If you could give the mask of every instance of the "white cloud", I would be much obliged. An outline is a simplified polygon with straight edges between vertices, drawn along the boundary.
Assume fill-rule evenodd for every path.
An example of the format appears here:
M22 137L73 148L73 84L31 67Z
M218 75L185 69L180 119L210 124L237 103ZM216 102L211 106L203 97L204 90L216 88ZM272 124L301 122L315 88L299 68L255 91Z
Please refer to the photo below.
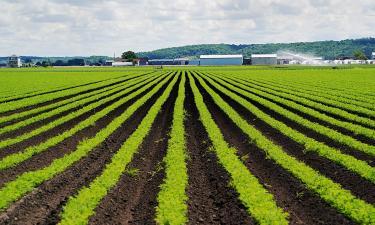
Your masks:
M375 2L371 0L350 1L346 0L304 0L296 1L274 0L190 0L160 1L142 0L136 1L122 0L41 0L37 1L27 0L2 0L1 5L3 10L0 16L0 55L18 54L27 55L112 55L115 50L118 54L124 50L132 49L138 51L191 44L210 43L257 43L306 41L353 38L375 36Z

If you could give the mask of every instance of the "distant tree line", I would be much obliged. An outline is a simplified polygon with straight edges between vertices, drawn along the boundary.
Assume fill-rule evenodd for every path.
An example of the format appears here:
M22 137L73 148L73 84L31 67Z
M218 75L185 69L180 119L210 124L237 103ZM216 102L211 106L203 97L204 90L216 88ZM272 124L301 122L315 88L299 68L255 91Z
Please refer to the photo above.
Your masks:
M140 57L147 57L151 59L176 58L185 57L196 58L203 54L242 54L246 57L250 57L253 54L260 54L275 53L281 50L286 50L321 56L327 59L333 59L349 57L354 58L356 53L361 52L368 58L371 56L371 52L375 51L375 38L364 38L360 39L351 39L340 41L325 41L311 42L289 43L263 44L236 45L224 44L212 44L194 45L179 47L161 49L153 51L136 53Z

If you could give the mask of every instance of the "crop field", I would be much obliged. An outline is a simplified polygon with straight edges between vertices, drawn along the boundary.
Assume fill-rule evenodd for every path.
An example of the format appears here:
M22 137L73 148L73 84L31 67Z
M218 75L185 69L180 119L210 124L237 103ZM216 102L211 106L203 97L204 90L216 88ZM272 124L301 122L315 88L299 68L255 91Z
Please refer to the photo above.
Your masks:
M375 224L375 68L367 67L354 68L272 67L173 67L161 69L146 68L133 68L0 69L0 224L244 224L341 224Z

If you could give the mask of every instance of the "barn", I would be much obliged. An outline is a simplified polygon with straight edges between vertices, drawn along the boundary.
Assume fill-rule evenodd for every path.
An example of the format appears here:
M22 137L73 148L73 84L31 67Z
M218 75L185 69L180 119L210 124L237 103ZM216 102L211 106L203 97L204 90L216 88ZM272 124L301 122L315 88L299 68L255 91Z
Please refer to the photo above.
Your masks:
M201 55L200 58L200 65L204 66L207 65L242 65L243 63L243 55Z
M277 63L277 54L253 54L252 53L251 58L252 65L276 65Z

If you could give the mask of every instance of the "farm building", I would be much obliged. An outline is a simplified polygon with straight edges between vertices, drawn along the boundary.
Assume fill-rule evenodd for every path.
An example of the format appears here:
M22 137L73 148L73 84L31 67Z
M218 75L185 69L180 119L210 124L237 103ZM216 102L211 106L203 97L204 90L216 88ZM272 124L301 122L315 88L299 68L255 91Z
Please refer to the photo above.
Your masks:
M153 59L148 61L148 65L174 65L173 62L174 64L174 60L172 59Z
M276 65L277 63L277 54L252 54L251 57L252 65Z
M8 60L8 67L14 68L21 67L22 65L20 57L16 56L17 55L13 55L9 57Z
M200 58L200 65L242 65L243 63L243 55L201 55Z

